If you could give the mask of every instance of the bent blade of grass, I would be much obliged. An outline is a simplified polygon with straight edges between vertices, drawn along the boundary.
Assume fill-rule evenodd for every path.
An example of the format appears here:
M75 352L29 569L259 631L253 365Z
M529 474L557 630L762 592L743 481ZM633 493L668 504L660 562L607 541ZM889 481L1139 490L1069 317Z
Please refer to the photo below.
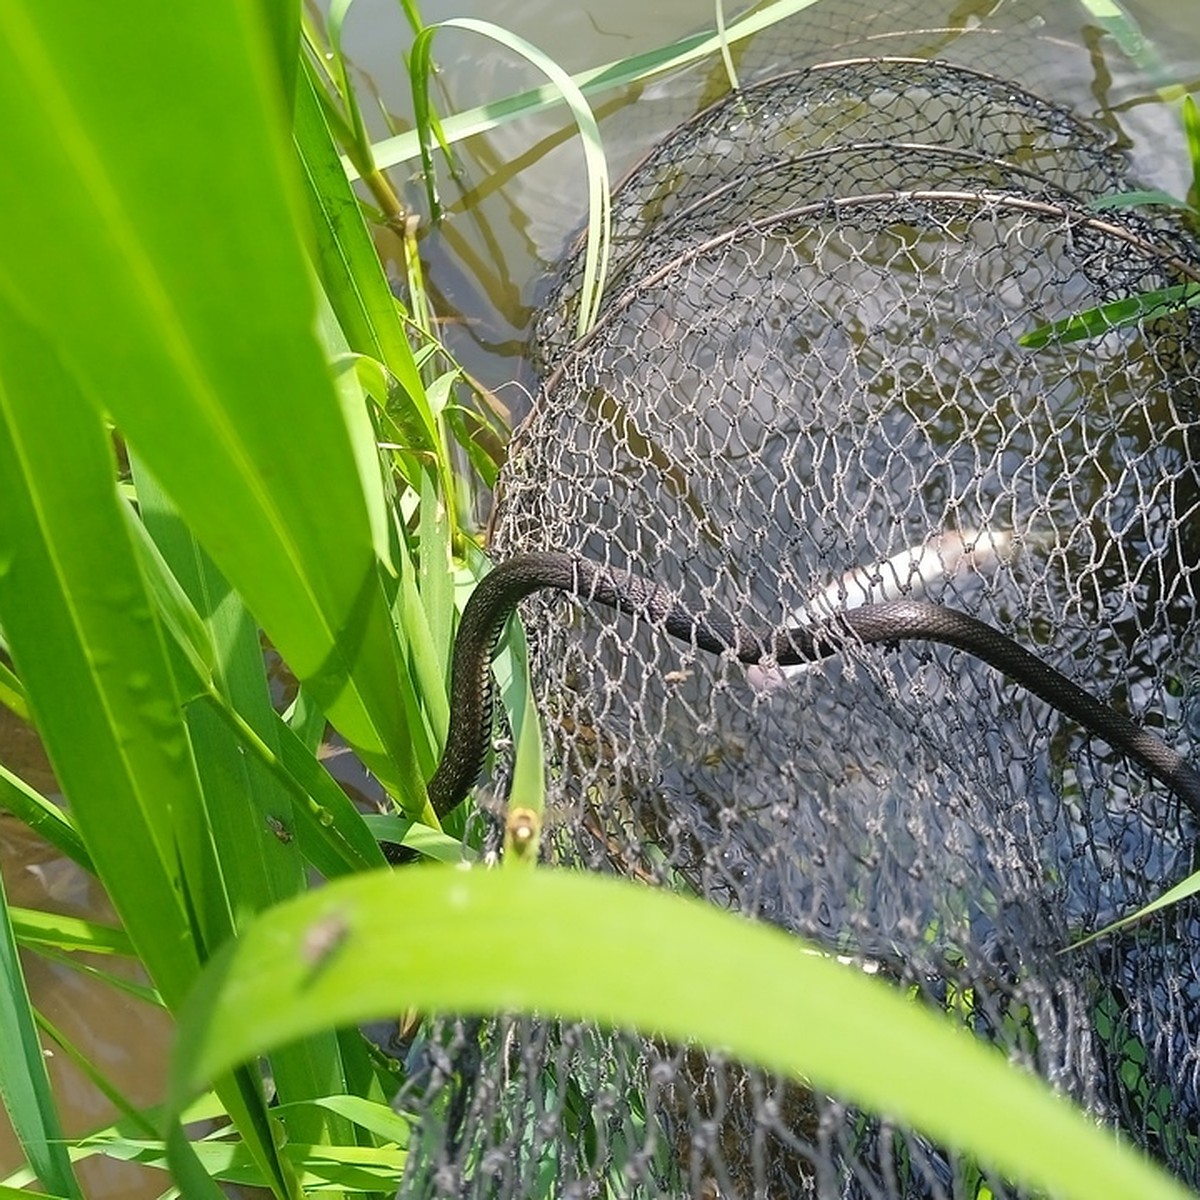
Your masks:
M546 75L567 105L578 128L585 159L588 182L588 225L580 308L577 317L577 335L582 336L597 319L607 269L610 234L610 194L609 175L601 137L595 117L579 86L555 61L527 41L492 23L469 18L453 18L425 28L415 40L411 51L410 68L417 128L420 135L420 150L430 192L431 207L436 219L439 209L433 185L435 174L429 130L429 81L433 35L441 28L456 28L479 34L517 53Z
M113 926L68 915L15 907L8 910L14 934L21 945L32 948L53 947L66 951L84 951L96 954L110 954L132 957L136 951L126 931Z
M0 1095L27 1161L40 1184L51 1193L84 1200L65 1148L63 1134L51 1088L31 1004L20 963L3 884L0 879L0 1044L5 1050L0 1056Z
M112 39L105 10L84 4L47 8L25 0L0 5L0 104L8 111L0 183L7 200L0 240L0 280L61 347L84 381L93 404L107 412L149 466L290 665L379 776L417 813L426 805L399 693L391 625L377 567L368 512L349 438L313 329L313 285L299 242L285 107L253 7L227 0L200 9L168 10L148 0L127 3L122 39ZM190 130L186 155L179 152L180 129Z
M211 963L182 1016L171 1075L170 1106L176 1112L212 1075L314 1028L349 1025L412 1007L424 1012L540 1012L720 1047L742 1060L799 1076L986 1161L1007 1176L1062 1197L1181 1200L1187 1193L1178 1183L969 1033L890 988L766 925L751 923L700 902L609 878L549 870L493 872L429 867L339 881L267 913ZM380 912L404 912L404 924L379 920Z
M700 61L721 50L722 38L714 30L687 37L667 46L587 70L570 77L582 92L589 94L636 84L668 71ZM446 141L452 145L466 138L494 129L513 120L557 107L565 101L562 93L552 83L444 118L441 125ZM771 4L739 18L725 30L724 44L732 45L812 6L819 0L777 0ZM420 133L415 130L376 142L373 147L374 161L379 169L386 169L420 157L422 150ZM352 163L345 163L348 176L352 181L357 174Z

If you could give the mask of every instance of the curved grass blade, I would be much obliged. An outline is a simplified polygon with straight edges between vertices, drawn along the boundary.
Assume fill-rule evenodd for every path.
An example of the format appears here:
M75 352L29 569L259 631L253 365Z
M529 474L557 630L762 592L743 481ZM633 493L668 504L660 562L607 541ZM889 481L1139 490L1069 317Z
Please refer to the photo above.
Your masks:
M1132 914L1117 921L1074 943L1060 953L1067 953L1127 927L1145 918L1155 912L1170 906L1200 892L1200 872L1195 872L1151 902Z
M610 234L610 190L608 169L598 125L586 98L571 76L550 58L527 41L492 23L468 18L453 18L425 28L414 41L410 56L410 65L416 126L420 136L420 151L430 192L430 205L436 220L440 210L434 188L436 174L432 154L429 84L433 35L441 28L457 28L482 35L520 55L546 75L569 108L579 130L587 170L589 211L580 309L577 315L577 335L582 336L597 318L607 270Z
M215 1073L315 1028L347 1025L413 1007L426 1012L537 1011L718 1046L746 1061L806 1078L864 1107L897 1118L1031 1186L1063 1197L1183 1200L1185 1189L971 1034L884 985L765 925L753 924L696 901L609 878L548 870L489 872L427 867L344 879L269 912L213 960L182 1015L170 1088L174 1112ZM391 911L406 913L404 925L379 919Z
M778 0L740 17L727 28L724 39L714 31L693 35L661 48L577 73L571 79L585 95L638 83L662 73L700 61L719 51L722 44L733 45L815 4L819 0ZM525 116L555 108L564 102L564 96L552 83L441 119L441 129L446 142L451 145ZM382 170L420 157L422 153L421 134L415 130L376 142L372 147L375 164ZM346 164L348 176L353 180L357 176L352 164Z

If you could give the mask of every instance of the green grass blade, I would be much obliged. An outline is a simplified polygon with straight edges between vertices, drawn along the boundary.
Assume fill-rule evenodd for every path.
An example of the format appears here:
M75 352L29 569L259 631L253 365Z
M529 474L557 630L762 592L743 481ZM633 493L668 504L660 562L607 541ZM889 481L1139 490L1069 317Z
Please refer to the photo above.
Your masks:
M392 629L378 569L368 512L350 436L313 331L313 285L297 234L299 204L292 182L286 107L254 9L232 0L183 9L137 0L123 7L122 37L115 39L104 7L13 1L0 6L0 104L7 113L0 185L7 202L0 232L0 283L46 331L77 370L93 403L108 414L156 476L293 669L379 776L417 813L426 803L400 698ZM187 153L178 152L178 130L188 130Z
M27 721L30 717L28 706L25 699L24 690L18 678L4 663L0 660L0 703L21 719Z
M84 1200L66 1150L28 994L20 964L3 884L0 880L0 1048L0 1094L12 1126L33 1173L47 1191L76 1200Z
M972 1155L1028 1186L1062 1197L1182 1200L1187 1191L1047 1088L945 1017L919 1006L888 987L768 926L751 923L694 900L608 878L548 870L483 872L428 867L341 880L268 913L211 964L183 1015L172 1072L171 1103L176 1110L214 1074L311 1029L352 1024L412 1007L426 1012L538 1011L719 1046L741 1059L805 1078ZM407 914L402 924L379 919L391 911Z
M100 1094L104 1096L123 1117L146 1135L153 1137L158 1136L158 1132L151 1121L141 1113L137 1107L78 1046L73 1043L62 1030L42 1014L37 1013L38 1025L46 1035Z
M56 805L42 796L19 777L0 764L0 809L5 809L35 831L63 854L89 872L95 872L90 857L72 820Z
M15 936L21 945L31 948L53 947L65 951L84 951L95 954L135 955L133 945L125 931L114 926L57 913L14 907L8 911Z
M777 0L739 18L726 29L724 39L715 31L690 36L664 47L584 71L571 77L582 92L589 95L638 83L662 73L700 61L719 51L722 44L732 45L815 4L819 0ZM555 108L564 103L563 94L551 83L443 119L441 125L446 141L451 144L498 127L521 117ZM419 158L422 150L420 134L415 130L374 143L373 159L380 170ZM348 177L355 178L353 166L347 163Z
M1097 211L1122 210L1152 205L1158 205L1174 209L1187 211L1190 206L1186 201L1160 189L1146 189L1104 196L1089 202L1087 206L1090 210Z
M49 346L0 299L0 612L46 748L91 857L147 967L166 997L180 1000L200 961L196 944L177 935L191 925L176 853L172 818L199 807L198 786L162 644L116 494L108 434Z
M259 757L245 754L236 732L207 706L191 706L187 718L215 848L229 896L235 928L275 902L300 892L305 885L304 866L294 840L279 833L296 825L291 795ZM135 456L130 459L142 517L188 601L195 605L218 663L216 683L224 702L277 753L278 720L271 705L258 631L242 603L180 520L165 494ZM325 1032L279 1050L271 1061L278 1095L286 1101L321 1096L343 1081L335 1035ZM346 1123L322 1113L304 1109L296 1117L298 1128L288 1128L291 1139L309 1142L344 1141L350 1132Z
M610 190L608 169L598 125L590 107L578 85L557 63L527 41L492 23L468 18L453 18L425 28L415 39L411 52L410 63L416 126L421 136L421 154L428 183L432 186L435 175L429 131L431 118L428 95L433 35L441 28L456 28L479 34L519 54L548 77L569 108L579 130L588 179L588 224L580 307L577 317L577 333L580 337L592 326L598 314L607 270L610 234ZM437 214L436 197L431 194L431 205Z
M323 1107L336 1112L355 1124L373 1133L381 1139L402 1147L407 1144L411 1131L408 1119L396 1111L391 1106L352 1095L334 1095L313 1100L306 1103Z
M1200 284L1189 283L1147 292L1096 307L1031 330L1019 338L1019 344L1030 349L1040 349L1051 343L1064 344L1101 336L1109 331L1133 325L1147 318L1159 317L1182 308L1200 306Z
M1200 872L1195 872L1160 896L1134 913L1115 922L1073 944L1068 949L1073 950L1127 927L1162 909L1170 906L1200 892Z
M204 947L223 940L230 926L224 886L206 838L203 800L164 641L127 526L126 504L116 491L110 433L49 342L12 307L0 287L0 615L41 736L93 862L142 960L170 1008L179 1005L196 972ZM242 1079L240 1095L223 1084L223 1093L267 1171L275 1159L265 1120L254 1123L254 1087Z
M1189 195L1191 205L1200 209L1200 109L1191 95L1186 95L1183 100L1182 113L1192 172L1192 183Z
M313 256L325 294L351 349L384 363L402 386L431 434L434 427L423 401L423 386L393 296L361 213L360 206L343 169L320 109L318 85L307 64L298 85L294 135L313 232Z

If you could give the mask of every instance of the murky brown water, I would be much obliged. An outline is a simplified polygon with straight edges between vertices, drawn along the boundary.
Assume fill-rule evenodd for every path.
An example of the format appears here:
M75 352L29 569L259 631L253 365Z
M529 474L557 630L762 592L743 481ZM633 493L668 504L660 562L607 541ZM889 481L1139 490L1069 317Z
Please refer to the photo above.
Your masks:
M517 412L525 408L522 391L532 384L523 349L542 276L584 216L582 159L562 109L496 130L461 148L462 186L445 184L452 215L422 242L428 287L448 319L447 338L465 367ZM1082 4L930 0L874 5L828 0L803 15L805 34L762 42L741 58L749 70L839 56L839 44L856 53L942 53L1018 79L1114 130L1129 145L1146 183L1183 193L1187 185L1177 114L1155 91L1156 84L1099 31ZM710 0L676 0L651 6L637 0L561 4L560 0L511 0L498 12L493 0L426 0L422 10L431 22L456 14L497 21L528 39L572 71L659 46L709 22ZM134 1102L148 1105L160 1097L171 1028L163 1013L67 968L25 955L29 986L40 1009L95 1061ZM11 903L107 920L112 915L100 890L71 864L65 863L11 817L0 815L0 866ZM615 176L664 130L696 109L722 85L719 69L706 65L629 95L597 98ZM436 44L444 109L461 109L542 82L534 70L476 36L447 30ZM358 0L349 21L347 46L402 127L410 107L400 53L409 41L395 0ZM1200 77L1200 20L1193 0L1129 0L1126 6L1153 43L1170 78L1195 86ZM113 1109L59 1053L49 1063L69 1133L78 1133L110 1122ZM0 708L0 761L47 795L55 796L53 780L32 730ZM138 1198L161 1194L163 1176L121 1164L93 1162L80 1169L89 1196ZM12 1133L0 1118L0 1175L21 1162ZM423 204L414 166L395 170L395 182L417 208ZM945 26L971 27L988 20L1009 31L1004 37L945 33ZM841 31L821 43L824 14ZM927 31L901 39L883 35L900 29ZM873 10L887 11L887 23L873 22Z

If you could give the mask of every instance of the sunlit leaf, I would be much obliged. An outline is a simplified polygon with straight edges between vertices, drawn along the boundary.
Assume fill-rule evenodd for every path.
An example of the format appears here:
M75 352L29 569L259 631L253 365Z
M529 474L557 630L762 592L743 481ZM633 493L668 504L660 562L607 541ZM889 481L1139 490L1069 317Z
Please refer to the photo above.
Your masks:
M741 1059L800 1076L971 1154L1031 1186L1064 1197L1122 1196L1182 1200L1185 1190L1028 1074L1012 1067L996 1050L884 985L774 930L688 899L609 878L544 870L487 872L433 866L344 879L269 912L212 962L182 1017L172 1076L172 1104L177 1109L214 1074L315 1029L348 1025L411 1009L427 1012L537 1011L719 1046ZM380 912L405 913L404 922L379 921Z

